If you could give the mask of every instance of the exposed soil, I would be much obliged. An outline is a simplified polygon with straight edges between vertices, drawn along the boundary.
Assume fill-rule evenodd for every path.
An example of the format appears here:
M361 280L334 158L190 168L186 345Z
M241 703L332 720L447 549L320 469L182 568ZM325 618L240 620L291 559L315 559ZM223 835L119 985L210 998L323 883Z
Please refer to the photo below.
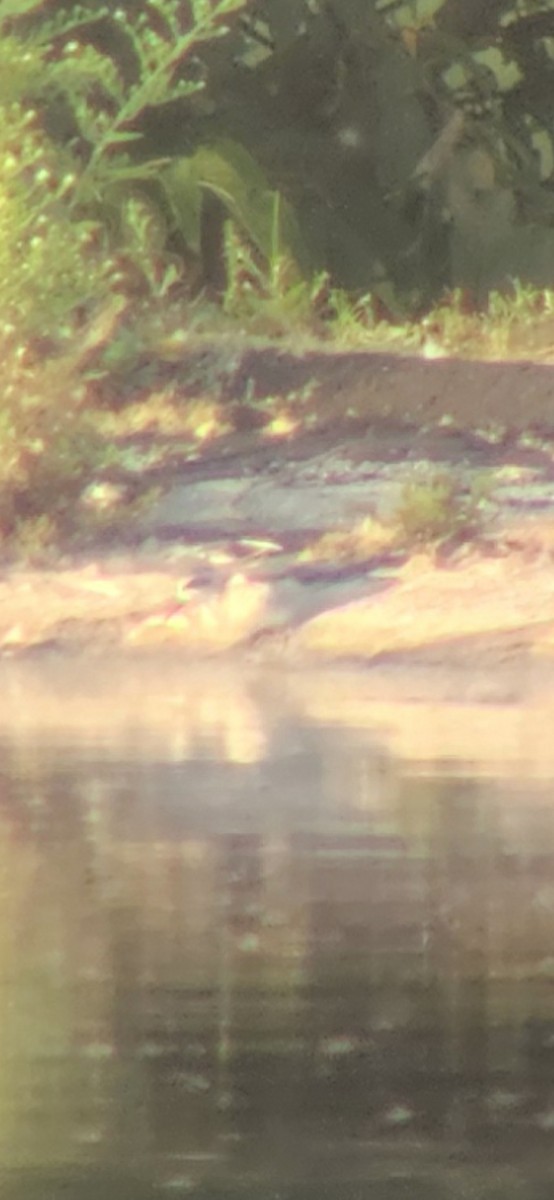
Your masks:
M165 363L125 381L126 399L170 379L182 382L183 401L200 390L218 394L233 413L232 431L206 445L193 462L173 461L157 478L164 492L147 517L124 528L119 544L99 545L43 569L10 566L0 580L0 646L4 656L54 648L99 655L117 648L138 655L168 647L191 657L228 653L294 664L344 659L374 664L467 672L482 660L491 679L497 670L549 672L554 659L554 368L544 362L429 361L384 353L338 353L304 348L300 352L250 343L238 348L202 341L178 362ZM424 463L475 472L486 469L513 483L492 506L479 532L430 551L377 545L364 556L344 553L309 560L301 552L327 529L347 530L363 516L365 494L369 511L378 512L382 497L402 480L401 470ZM270 394L289 420L277 438L257 420L256 399ZM196 506L192 486L205 485Z

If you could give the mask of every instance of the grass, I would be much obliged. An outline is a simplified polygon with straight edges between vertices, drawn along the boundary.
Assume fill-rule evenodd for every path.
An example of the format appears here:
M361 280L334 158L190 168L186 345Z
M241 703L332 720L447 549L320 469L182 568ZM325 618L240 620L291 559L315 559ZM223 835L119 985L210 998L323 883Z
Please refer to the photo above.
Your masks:
M341 562L350 564L363 563L374 555L398 547L398 530L393 524L382 522L374 517L368 516L348 530L335 530L325 533L302 552L300 556L301 561L314 563Z
M548 355L552 353L554 342L554 291L523 286L517 279L507 291L491 293L486 306L478 310L469 305L466 297L458 291L436 307L422 319L420 348L425 357L447 356L499 360Z
M439 545L449 541L466 541L481 532L486 520L487 506L490 493L490 483L485 473L469 486L459 473L440 470L422 479L415 476L404 485L399 503L392 516L392 523L396 530L398 539L409 546L420 545Z
M486 527L491 487L491 482L486 473L476 478L470 486L458 472L439 471L423 476L414 465L413 477L404 484L398 504L387 520L368 516L348 530L331 530L309 545L300 555L301 562L362 564L375 556L392 552L405 553L421 548L432 549L470 541L481 534Z

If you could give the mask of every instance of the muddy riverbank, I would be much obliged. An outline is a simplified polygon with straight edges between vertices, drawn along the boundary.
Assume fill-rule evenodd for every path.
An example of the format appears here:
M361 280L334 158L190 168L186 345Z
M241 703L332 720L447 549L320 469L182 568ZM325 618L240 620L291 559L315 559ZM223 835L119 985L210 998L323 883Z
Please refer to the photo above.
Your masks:
M157 478L157 495L112 538L43 566L6 565L0 579L0 651L4 658L49 652L85 655L176 653L186 659L236 655L292 667L344 662L392 671L422 669L459 679L484 664L487 678L539 668L542 679L554 658L554 373L548 363L429 361L386 354L307 352L295 355L275 348L245 347L223 366L198 347L182 364L164 364L163 373L183 376L183 404L203 378L235 415L226 436L206 441L196 455ZM471 495L475 480L487 479L475 527L429 543L390 533L411 480L432 481L439 471L457 478L460 495ZM252 419L271 395L272 425Z

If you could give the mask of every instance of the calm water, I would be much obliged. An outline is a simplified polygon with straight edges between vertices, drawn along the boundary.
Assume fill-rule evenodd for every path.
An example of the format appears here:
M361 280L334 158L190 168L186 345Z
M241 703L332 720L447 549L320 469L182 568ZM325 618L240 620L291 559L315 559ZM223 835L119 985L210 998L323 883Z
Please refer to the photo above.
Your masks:
M387 705L364 680L338 675L307 680L188 676L169 668L161 674L86 672L75 666L65 678L45 678L37 667L5 669L0 701L0 1196L9 1200L149 1200L166 1197L263 1200L552 1200L554 1181L554 752L549 704L524 714L510 705Z

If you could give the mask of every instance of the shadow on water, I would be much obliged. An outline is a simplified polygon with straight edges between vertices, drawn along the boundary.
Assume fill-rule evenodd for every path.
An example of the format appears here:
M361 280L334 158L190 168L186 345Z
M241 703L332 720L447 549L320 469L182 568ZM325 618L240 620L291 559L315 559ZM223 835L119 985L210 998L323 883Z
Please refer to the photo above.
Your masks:
M552 712L547 699L530 708L387 702L367 676L336 672L301 678L176 668L68 666L55 674L35 665L4 664L0 699L0 1192L2 1200L157 1200L166 1196L211 1200L550 1200L554 1178L554 843Z

